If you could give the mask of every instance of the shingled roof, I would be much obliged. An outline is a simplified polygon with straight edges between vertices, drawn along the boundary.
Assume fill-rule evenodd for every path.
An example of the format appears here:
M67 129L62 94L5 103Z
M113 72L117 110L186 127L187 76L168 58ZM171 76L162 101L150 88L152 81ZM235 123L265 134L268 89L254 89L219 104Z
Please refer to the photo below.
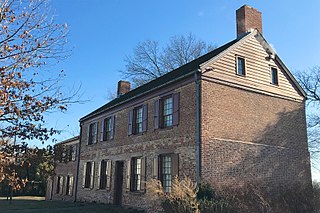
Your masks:
M193 74L199 67L203 63L207 61L216 56L236 43L250 33L247 33L242 36L217 48L210 52L174 70L167 73L162 76L155 79L141 86L134 89L127 93L120 96L120 97L116 98L85 116L80 119L80 123L81 122L90 118L95 115L99 114L114 107L124 103L132 99L152 91L170 83L174 83L175 81L180 80Z

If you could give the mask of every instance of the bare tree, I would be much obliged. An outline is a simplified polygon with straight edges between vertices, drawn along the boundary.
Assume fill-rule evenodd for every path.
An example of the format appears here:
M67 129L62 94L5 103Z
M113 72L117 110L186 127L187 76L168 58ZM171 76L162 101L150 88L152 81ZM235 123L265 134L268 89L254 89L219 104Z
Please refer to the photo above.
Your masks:
M47 0L34 0L30 1L12 0L0 0L0 138L2 141L0 145L2 149L8 146L5 141L17 138L22 140L31 139L36 139L44 141L58 131L45 125L44 113L58 110L65 111L70 103L78 102L76 91L71 95L65 96L59 83L64 76L63 72L50 73L42 69L48 64L54 64L68 55L68 53L65 49L67 30L66 26L55 23L48 6ZM13 179L17 178L13 172L8 171L7 160L12 160L12 157L7 158L0 149L0 183L4 177ZM22 179L19 183L23 183Z
M298 72L296 75L298 80L300 84L307 93L307 119L308 137L309 147L311 154L314 159L317 158L320 151L320 117L319 113L320 107L320 66L316 66L309 70L304 72Z
M149 40L139 43L134 50L133 56L126 56L125 63L126 61L126 66L125 70L121 71L124 76L129 79L133 82L135 86L139 86L162 75L187 63L214 49L212 45L207 44L203 41L198 39L191 33L186 36L175 36L171 38L169 42L166 47L161 49L159 43L156 41Z

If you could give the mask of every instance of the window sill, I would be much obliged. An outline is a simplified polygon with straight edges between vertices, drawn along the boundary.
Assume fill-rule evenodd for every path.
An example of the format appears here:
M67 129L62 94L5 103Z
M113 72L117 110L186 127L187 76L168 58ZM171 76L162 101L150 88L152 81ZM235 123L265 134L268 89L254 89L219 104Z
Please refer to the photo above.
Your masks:
M146 193L145 191L127 191L127 193L134 195L142 195Z
M101 143L108 143L113 141L115 139L108 139L110 140L105 140L99 142Z
M161 127L157 129L154 129L154 131L162 131L171 130L175 127L179 125L179 124L175 126Z
M271 83L270 84L275 87L279 87L279 84L275 84Z
M147 132L140 132L142 133L137 133L129 135L128 134L129 137L134 136L138 136L145 135L143 134Z
M242 77L246 77L248 75L244 74L240 74L236 73L237 76Z

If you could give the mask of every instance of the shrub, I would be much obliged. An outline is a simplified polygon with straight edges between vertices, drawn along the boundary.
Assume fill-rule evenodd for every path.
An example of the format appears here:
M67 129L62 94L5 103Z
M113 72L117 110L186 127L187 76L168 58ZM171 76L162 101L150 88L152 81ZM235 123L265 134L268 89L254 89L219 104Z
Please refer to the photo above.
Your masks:
M199 208L199 203L197 199L197 195L198 189L196 184L192 182L190 178L186 178L181 180L179 180L176 176L172 181L171 193L167 193L163 192L163 189L160 181L153 179L147 183L147 189L148 197L154 201L158 201L161 206L165 212L175 213L200 213Z

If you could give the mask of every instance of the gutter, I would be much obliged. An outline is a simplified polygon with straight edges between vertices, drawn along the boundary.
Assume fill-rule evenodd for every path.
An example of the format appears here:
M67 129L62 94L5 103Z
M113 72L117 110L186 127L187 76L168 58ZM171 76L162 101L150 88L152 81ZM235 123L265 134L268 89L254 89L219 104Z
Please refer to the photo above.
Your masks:
M82 127L80 123L80 129L79 144L78 150L77 165L76 175L75 182L74 198L74 202L78 201L77 200L78 184L79 175L80 161L80 153L82 141L81 142L82 136Z
M201 71L202 70L198 69L194 72L196 95L196 120L195 124L196 130L196 179L197 183L200 183L201 179L201 86L200 82L201 76Z

